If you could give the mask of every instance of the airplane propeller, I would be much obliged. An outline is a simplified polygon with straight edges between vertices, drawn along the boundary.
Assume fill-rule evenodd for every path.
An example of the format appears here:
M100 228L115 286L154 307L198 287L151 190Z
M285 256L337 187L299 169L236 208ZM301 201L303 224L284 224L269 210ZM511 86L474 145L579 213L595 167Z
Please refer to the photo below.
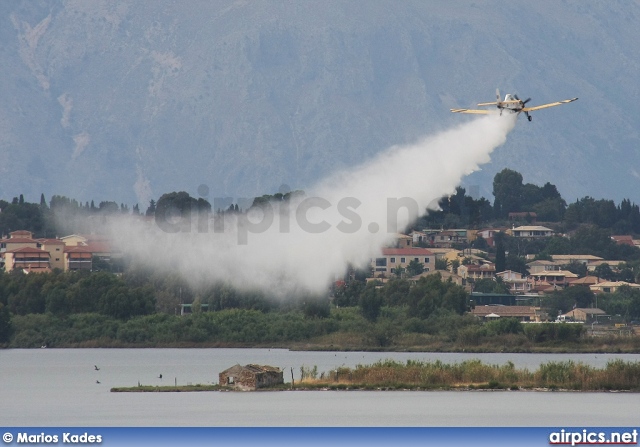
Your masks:
M527 99L523 101L522 102L523 107L524 105L532 99L530 98ZM514 94L514 98L519 101L520 101L520 99L517 94Z

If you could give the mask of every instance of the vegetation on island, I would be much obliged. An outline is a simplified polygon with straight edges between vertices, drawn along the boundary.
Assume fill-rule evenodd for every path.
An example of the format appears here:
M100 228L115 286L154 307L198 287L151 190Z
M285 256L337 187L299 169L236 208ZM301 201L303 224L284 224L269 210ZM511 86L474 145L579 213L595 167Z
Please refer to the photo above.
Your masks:
M383 285L367 280L368 271L350 271L346 283L334 285L324 296L296 295L284 300L273 299L266 291L242 291L224 283L196 287L178 274L164 274L124 261L96 262L93 271L26 274L21 271L0 272L0 347L62 347L269 346L299 349L339 349L491 351L640 351L638 337L588 339L583 325L525 324L509 319L483 323L467 313L473 305L465 289L435 274L415 281L408 278L424 268L419 262L399 270ZM485 249L498 270L526 271L525 253L544 260L555 254L590 254L622 262L615 269L603 263L595 273L602 279L635 282L640 281L640 248L614 243L611 234L640 235L640 208L626 199L617 205L610 201L586 197L567 205L553 185L523 184L520 173L506 169L494 177L494 205L484 198L472 199L459 187L454 195L440 200L441 210L422 217L414 227L469 228L506 225L507 212L536 212L537 218L563 235L526 242L503 234L493 249L481 238L462 248ZM47 204L43 194L39 203L27 203L22 196L9 202L0 200L0 233L20 229L32 231L39 237L84 232L92 220L113 213L143 214L137 204L132 207L114 202L82 203L57 195ZM585 286L573 286L540 297L540 305L553 315L579 307L596 306L626 322L640 320L640 291L626 287L598 298ZM150 203L144 214L150 216L166 208L212 210L205 199L194 199L184 192L167 194ZM481 280L474 283L475 292L506 293L500 280ZM292 194L257 197L248 207L270 200L287 200ZM580 275L586 274L583 264L567 264L565 268ZM243 213L243 207L232 204L215 212ZM192 304L190 314L180 316L181 304ZM457 267L440 260L435 267L441 270ZM60 215L69 217L61 222Z
M489 365L475 359L449 365L440 361L427 362L408 360L404 363L386 359L370 365L359 365L354 368L342 367L318 374L317 368L301 367L302 376L301 380L291 384L276 385L260 390L283 390L287 389L306 390L541 390L602 391L640 391L640 362L610 361L603 369L571 361L543 363L536 371L518 368L511 362L501 365ZM111 388L111 392L175 392L198 391L224 391L234 389L228 386L211 385L160 386L139 386Z

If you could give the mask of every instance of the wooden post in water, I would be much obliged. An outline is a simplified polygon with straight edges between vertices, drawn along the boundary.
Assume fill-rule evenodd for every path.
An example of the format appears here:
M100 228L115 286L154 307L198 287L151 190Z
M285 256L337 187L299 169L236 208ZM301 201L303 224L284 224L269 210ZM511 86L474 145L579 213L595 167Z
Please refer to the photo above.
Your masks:
M295 384L293 371L293 367L291 367L290 370L291 370L292 384L291 388L293 389Z
M177 387L177 378L178 377L174 378L174 386Z

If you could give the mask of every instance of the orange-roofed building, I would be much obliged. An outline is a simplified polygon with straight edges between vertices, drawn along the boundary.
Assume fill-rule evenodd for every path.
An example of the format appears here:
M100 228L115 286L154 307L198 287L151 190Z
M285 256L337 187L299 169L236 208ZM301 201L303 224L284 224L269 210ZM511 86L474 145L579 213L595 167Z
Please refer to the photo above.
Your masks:
M37 248L37 241L30 238L20 237L10 237L5 239L0 239L0 252L10 251L21 248Z
M83 246L74 246L64 248L64 271L92 270L92 259L93 255L90 248Z
M49 239L44 238L40 239L37 239L38 247L50 253L50 265L52 270L58 268L56 269L65 270L65 265L64 253L65 245L61 240L57 239Z
M24 247L10 250L0 253L2 259L5 267L5 271L9 272L17 269L21 269L28 273L33 272L50 272L51 270L49 261L50 257L49 253L47 251L33 247Z

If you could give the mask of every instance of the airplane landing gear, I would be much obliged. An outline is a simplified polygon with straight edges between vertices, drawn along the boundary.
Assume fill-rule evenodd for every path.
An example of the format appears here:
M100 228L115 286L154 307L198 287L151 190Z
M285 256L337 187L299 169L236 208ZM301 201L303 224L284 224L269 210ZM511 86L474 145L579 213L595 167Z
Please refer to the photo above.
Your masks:
M530 121L532 121L532 117L529 115L527 115L528 121L532 122Z

